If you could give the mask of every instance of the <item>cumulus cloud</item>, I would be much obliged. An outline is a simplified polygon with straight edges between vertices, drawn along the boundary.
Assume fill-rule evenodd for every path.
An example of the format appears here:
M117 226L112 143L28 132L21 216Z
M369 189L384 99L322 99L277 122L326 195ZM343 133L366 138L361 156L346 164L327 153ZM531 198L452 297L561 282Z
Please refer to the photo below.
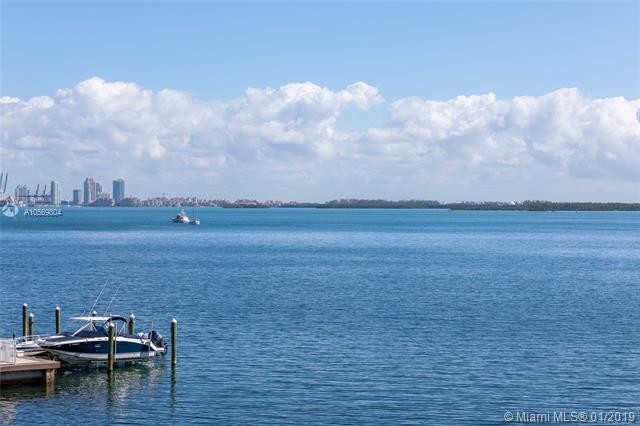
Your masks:
M335 144L350 137L336 130L335 121L341 112L351 107L365 109L383 101L377 89L364 83L355 83L337 92L309 83L288 84L277 89L247 89L244 97L227 102L206 102L193 98L190 94L173 90L149 91L133 83L107 82L98 77L81 82L71 89L59 90L55 98L44 96L24 101L9 97L2 98L3 144L9 156L22 157L24 149L43 150L69 163L80 161L89 153L106 161L160 161L170 156L172 161L187 165L224 164L224 158L239 160L279 155L275 151L292 152L307 156L332 154Z
M539 97L524 96L499 101L493 93L477 96L460 96L447 101L432 101L415 98L402 99L392 103L390 109L394 126L370 129L367 134L370 140L383 146L394 142L404 144L415 155L462 163L465 167L469 165L497 166L502 165L539 165L566 172L577 177L599 177L640 180L640 122L635 118L640 106L640 100L627 100L621 97L594 99L584 96L576 89L561 89Z
M55 169L75 178L102 170L126 175L159 176L177 181L189 173L195 178L214 179L226 176L264 183L265 176L294 185L304 179L319 186L339 176L342 182L352 179L375 187L376 178L403 176L405 186L417 178L440 182L453 173L465 175L529 176L544 172L558 176L632 182L640 182L640 100L628 100L621 97L594 99L574 89L561 89L542 96L522 96L500 101L493 93L436 101L412 97L393 101L389 106L387 124L353 132L340 131L338 119L347 109L365 110L384 102L377 88L360 81L337 91L308 82L288 84L278 88L248 88L242 97L228 101L204 101L184 92L169 89L154 91L127 82L108 82L96 77L58 91L54 97L40 96L25 100L7 96L0 98L2 127L0 161L18 168L37 168L51 174Z

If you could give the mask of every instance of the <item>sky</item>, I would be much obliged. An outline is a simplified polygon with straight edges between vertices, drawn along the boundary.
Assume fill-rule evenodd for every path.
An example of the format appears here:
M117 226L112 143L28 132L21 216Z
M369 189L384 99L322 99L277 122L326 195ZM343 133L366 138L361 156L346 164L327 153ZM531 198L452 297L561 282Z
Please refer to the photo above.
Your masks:
M129 195L192 195L214 198L247 198L318 201L339 198L438 199L443 201L548 199L553 200L640 201L640 2L362 2L102 2L1 1L0 169L10 174L8 189L21 182L32 187L53 180L61 181L64 199L90 175L107 187L114 178L125 178Z

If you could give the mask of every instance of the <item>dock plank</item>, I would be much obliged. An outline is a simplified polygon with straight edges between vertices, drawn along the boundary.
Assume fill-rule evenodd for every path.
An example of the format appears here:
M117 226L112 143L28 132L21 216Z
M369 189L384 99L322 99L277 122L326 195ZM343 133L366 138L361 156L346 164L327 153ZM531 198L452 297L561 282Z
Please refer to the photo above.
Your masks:
M0 373L4 372L23 371L39 370L48 369L60 369L60 362L58 361L49 360L44 358L26 357L16 357L16 364L6 364L4 363L0 364Z

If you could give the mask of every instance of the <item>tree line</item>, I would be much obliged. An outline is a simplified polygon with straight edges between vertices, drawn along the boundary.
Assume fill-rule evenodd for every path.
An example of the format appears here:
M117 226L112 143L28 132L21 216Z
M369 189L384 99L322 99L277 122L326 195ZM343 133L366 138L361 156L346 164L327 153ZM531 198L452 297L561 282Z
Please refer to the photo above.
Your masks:
M640 211L640 203L602 202L558 202L538 200L531 200L516 202L501 202L495 201L442 203L435 200L402 200L396 201L380 199L340 199L320 203L300 202L283 203L280 207L295 208L360 208L365 209L369 208L392 209L439 209L462 210L491 210L514 211Z

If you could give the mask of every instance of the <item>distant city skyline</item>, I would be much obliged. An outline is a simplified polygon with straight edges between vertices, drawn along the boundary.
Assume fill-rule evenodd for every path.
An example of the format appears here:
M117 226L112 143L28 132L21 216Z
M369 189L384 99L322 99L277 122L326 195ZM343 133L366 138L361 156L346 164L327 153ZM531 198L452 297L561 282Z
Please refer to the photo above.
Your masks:
M49 187L49 193L46 192L47 185L43 185L41 190L40 184L36 185L35 189L32 193L33 188L26 184L22 183L18 183L12 193L8 192L2 194L2 200L12 196L15 201L48 203L56 205L60 205L63 201L68 202L73 205L88 205L97 200L104 199L112 199L116 204L126 198L125 187L125 179L119 178L112 180L113 198L111 193L103 191L103 187L101 183L90 176L86 176L80 188L73 188L69 190L71 196L64 195L64 191L58 181L52 180ZM6 177L3 171L3 185L5 182Z
M320 201L341 198L471 200L640 201L640 2L534 2L280 3L156 2L69 3L8 1L3 3L0 114L2 122L0 167L11 174L13 182L34 186L55 178L67 199L89 175L104 186L89 193L88 199L113 194L112 180L123 176L131 193L141 197L191 195L207 198Z

